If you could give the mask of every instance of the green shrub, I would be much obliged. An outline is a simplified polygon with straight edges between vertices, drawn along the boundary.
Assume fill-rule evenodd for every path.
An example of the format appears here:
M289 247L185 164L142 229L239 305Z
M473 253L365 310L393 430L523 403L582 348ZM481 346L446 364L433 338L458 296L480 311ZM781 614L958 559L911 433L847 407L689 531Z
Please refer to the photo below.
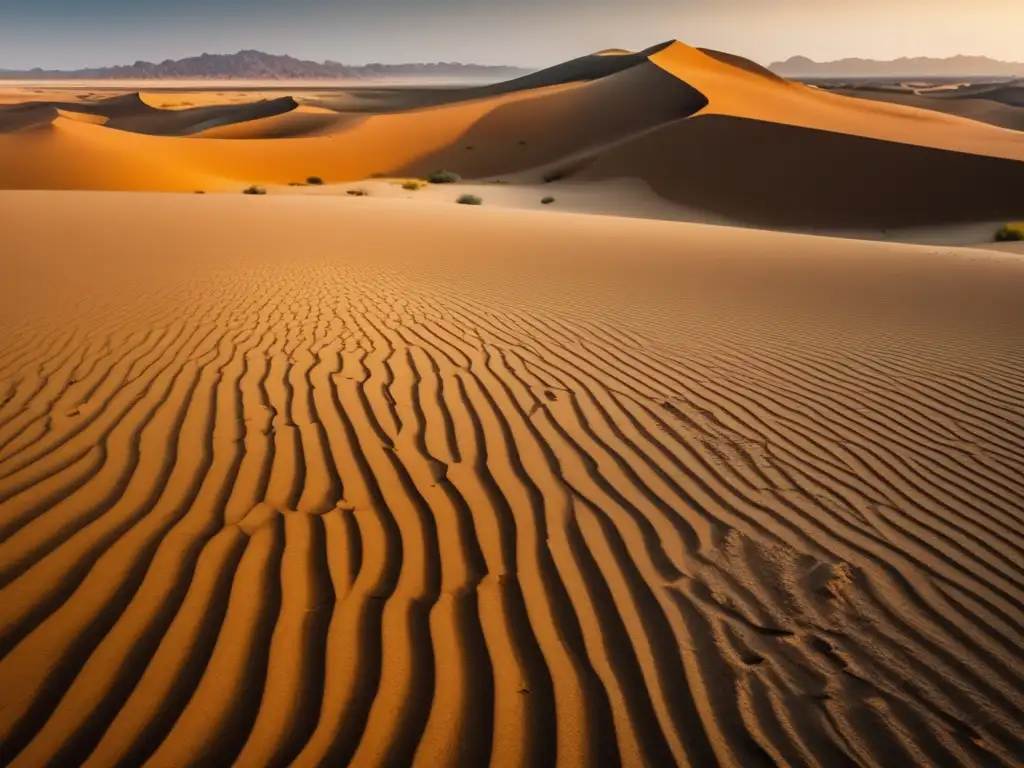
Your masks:
M318 176L311 176L306 179L306 183L310 185L321 185L325 183L322 178Z
M427 181L432 184L437 184L456 183L462 180L460 175L450 171L442 171L444 170L431 173L427 177Z
M243 190L243 193L249 195L266 195L266 189L260 186L256 185L251 185L251 186Z
M482 205L483 201L480 197L470 194L462 194L456 201L457 203L465 205Z
M426 182L418 180L408 180L402 183L402 189L412 191L417 191L421 189L426 186Z
M1006 224L998 230L995 236L995 242L1011 242L1024 241L1024 222Z
M555 198L550 196L549 196L542 198L541 203L544 205L549 205L555 202Z

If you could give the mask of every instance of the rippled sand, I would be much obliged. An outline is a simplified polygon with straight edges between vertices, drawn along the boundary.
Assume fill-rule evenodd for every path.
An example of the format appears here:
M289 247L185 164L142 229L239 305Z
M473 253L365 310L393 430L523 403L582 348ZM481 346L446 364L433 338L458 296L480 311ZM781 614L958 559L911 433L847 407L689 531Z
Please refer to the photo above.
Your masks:
M598 765L1019 765L1024 757L1024 478L1024 263L1018 254L874 244L684 224L344 198L45 193L0 193L4 278L0 283L0 741L9 765Z

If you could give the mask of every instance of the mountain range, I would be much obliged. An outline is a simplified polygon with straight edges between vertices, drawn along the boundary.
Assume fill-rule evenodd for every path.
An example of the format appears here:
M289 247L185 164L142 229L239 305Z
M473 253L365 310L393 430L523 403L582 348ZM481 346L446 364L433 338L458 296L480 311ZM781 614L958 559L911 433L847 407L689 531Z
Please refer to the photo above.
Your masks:
M139 61L129 65L71 70L46 70L39 68L21 71L0 69L0 79L113 79L124 80L147 79L242 79L251 80L405 78L463 78L500 80L518 76L531 71L515 67L452 63L372 64L358 66L347 65L332 61L315 62L253 50L244 50L231 54L204 54L177 60L168 60L158 63Z
M945 58L916 57L882 61L857 58L849 58L828 62L817 62L804 56L795 56L785 61L771 64L769 68L777 74L787 77L917 77L934 76L951 77L1024 76L1024 63L1004 62L982 56L960 56Z

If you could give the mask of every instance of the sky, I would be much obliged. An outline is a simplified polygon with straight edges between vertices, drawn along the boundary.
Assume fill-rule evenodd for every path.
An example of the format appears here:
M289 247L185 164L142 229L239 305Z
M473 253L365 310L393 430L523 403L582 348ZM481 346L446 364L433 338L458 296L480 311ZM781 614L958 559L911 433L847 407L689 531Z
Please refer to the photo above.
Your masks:
M0 69L62 69L175 59L202 53L228 53L250 48L320 61L330 59L348 64L452 61L541 67L607 47L639 49L670 39L731 52L765 64L799 54L818 60L858 57L884 59L908 56L986 55L1003 60L1024 61L1024 0L0 0Z

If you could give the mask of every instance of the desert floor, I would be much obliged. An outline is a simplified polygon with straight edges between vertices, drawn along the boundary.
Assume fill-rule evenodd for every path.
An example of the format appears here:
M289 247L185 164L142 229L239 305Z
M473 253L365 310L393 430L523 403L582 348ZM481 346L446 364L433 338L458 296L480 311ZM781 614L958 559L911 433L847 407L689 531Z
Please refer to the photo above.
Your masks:
M0 95L0 763L11 766L316 766L357 765L1020 766L1024 752L1024 248L991 242L1000 223L1024 219L1024 132L939 110L849 97L781 80L739 58L673 43L636 54L592 55L511 83L484 87L268 90L181 87L129 92L90 85L11 85ZM445 167L465 181L406 190L401 183ZM482 206L454 204L466 192L483 197Z

